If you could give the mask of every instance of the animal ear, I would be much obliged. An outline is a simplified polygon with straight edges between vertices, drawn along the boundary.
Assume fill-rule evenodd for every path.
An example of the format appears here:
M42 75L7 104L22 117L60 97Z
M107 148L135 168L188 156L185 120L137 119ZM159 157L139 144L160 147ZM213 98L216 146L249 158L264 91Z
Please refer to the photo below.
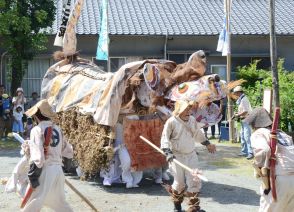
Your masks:
M238 86L244 83L245 82L247 81L243 79L239 79L241 80L232 81L227 84L227 86L226 86L229 91L236 87L237 86Z

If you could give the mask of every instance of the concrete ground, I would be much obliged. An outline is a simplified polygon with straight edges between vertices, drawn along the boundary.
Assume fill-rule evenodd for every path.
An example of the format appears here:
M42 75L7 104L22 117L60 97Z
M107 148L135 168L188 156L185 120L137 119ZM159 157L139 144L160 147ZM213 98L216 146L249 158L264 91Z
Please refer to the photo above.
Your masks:
M198 148L200 164L209 182L203 183L201 194L201 207L208 212L239 212L258 211L259 197L258 193L259 187L259 182L253 178L253 171L250 166L250 162L243 158L238 158L239 144L217 143L218 152L214 155L208 154L206 150L202 147ZM90 182L81 181L74 176L67 176L70 182L94 204L99 211L113 211L126 212L139 211L154 212L152 211L163 212L172 211L173 207L167 192L159 185L154 184L154 182L146 172L144 179L140 184L140 188L126 189L124 185L114 185L108 188L102 186L102 180L99 178L94 181ZM9 177L15 165L19 159L19 149L11 149L9 150L1 148L0 151L0 178ZM8 194L4 193L4 186L0 184L0 211L7 212L18 211L21 199L15 194ZM75 211L92 211L69 187L65 186L66 198ZM41 211L52 211L46 208ZM186 203L182 207L186 209Z

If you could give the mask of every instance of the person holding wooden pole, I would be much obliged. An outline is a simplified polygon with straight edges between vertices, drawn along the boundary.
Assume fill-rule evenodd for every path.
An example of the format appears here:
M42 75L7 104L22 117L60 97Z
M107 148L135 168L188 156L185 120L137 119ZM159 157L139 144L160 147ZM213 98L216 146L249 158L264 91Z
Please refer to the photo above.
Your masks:
M193 105L193 102L184 101L178 100L175 105L175 109L172 116L165 123L161 139L161 148L165 154L168 162L172 162L174 158L192 169L198 169L198 158L195 149L195 142L199 142L203 145L205 145L210 153L214 153L216 149L215 145L210 144L201 130L194 117L190 116L190 111ZM169 163L170 169L174 179L172 186L172 197L174 205L174 211L182 211L181 204L183 202L185 189L187 185L187 191L185 195L189 197L189 208L186 212L197 212L204 211L200 209L199 193L201 186L201 180L196 180L192 173L179 166L174 163Z
M260 190L261 194L259 212L272 212L293 211L294 205L294 147L292 137L278 129L279 113L279 108L276 108L275 112L274 121L270 114L263 108L256 108L243 120L252 126L255 130L251 137L252 145L254 152L254 158L253 165L256 177L261 179L262 183Z
M38 125L34 127L31 131L29 146L30 152L30 169L28 175L30 183L28 187L24 198L23 199L21 207L23 212L40 211L43 206L49 207L55 211L69 212L73 211L65 199L64 186L65 179L62 168L62 157L71 158L73 157L73 150L71 145L65 140L59 127L54 124L51 120L55 115L47 101L48 100L42 100L26 112L26 115L34 118Z

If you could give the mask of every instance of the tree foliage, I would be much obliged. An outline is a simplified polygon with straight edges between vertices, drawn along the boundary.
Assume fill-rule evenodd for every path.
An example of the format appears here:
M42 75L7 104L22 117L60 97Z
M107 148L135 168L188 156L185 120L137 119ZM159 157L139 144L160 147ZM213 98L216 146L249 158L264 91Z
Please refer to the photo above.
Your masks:
M55 15L55 6L53 0L0 0L0 36L3 41L2 44L11 57L11 92L13 92L20 86L27 67L27 61L32 59L38 52L45 49L45 45L47 41L46 31L45 29L52 26Z
M262 96L264 88L272 88L272 76L270 71L262 69L257 69L257 67L259 60L257 60L247 66L239 67L237 68L238 72L237 76L248 81L244 84L245 92L248 96L253 107L262 106ZM293 128L294 124L294 91L294 72L288 71L283 67L284 61L285 60L281 59L278 62L279 84L280 102L281 112L280 125L281 129L288 131L288 124L289 122Z

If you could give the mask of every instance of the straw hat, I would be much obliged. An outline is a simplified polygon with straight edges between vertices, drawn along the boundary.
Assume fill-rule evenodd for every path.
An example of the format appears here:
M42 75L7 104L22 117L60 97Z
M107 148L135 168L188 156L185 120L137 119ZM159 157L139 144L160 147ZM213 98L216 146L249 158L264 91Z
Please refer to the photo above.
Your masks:
M243 88L240 86L236 86L233 90L233 92L243 92Z
M266 109L259 107L261 108L256 108L252 110L249 114L243 121L244 122L250 124L252 127L257 128L264 128L270 126L272 123L272 119L270 115L266 110Z
M188 107L193 105L194 104L193 101L179 100L177 100L175 104L175 108L173 112L173 115L176 116L177 116L184 112L187 108Z
M25 114L29 117L31 117L36 114L39 109L41 113L41 114L46 117L51 119L55 117L55 113L53 112L51 107L46 99L39 101L38 103L27 111L26 112Z
M6 99L10 96L8 94L4 94L1 96L5 99Z

